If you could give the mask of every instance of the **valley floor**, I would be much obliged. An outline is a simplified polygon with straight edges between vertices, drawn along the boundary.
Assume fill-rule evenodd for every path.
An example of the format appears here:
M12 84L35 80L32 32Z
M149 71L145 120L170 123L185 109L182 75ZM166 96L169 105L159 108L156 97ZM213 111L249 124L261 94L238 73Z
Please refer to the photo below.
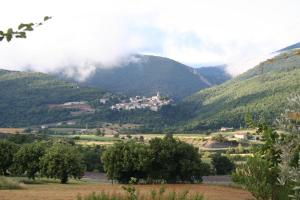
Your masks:
M55 183L51 184L29 185L23 185L24 188L19 190L0 190L0 200L12 200L16 199L29 200L76 200L78 195L84 196L92 193L93 192L100 192L104 191L107 193L123 193L121 185L115 184L83 183L69 184L63 185ZM167 192L170 191L183 192L187 190L191 193L199 192L203 194L207 200L247 200L252 198L251 194L246 191L241 189L224 186L220 186L201 184L170 184L165 186ZM138 185L137 188L141 194L149 194L152 189L158 189L162 186L158 185Z

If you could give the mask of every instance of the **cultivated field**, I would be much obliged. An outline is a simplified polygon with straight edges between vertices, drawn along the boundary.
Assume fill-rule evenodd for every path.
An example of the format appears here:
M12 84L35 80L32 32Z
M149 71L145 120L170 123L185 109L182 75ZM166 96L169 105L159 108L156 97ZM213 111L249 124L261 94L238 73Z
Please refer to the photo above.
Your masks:
M0 200L14 200L18 199L27 200L75 200L78 195L84 196L89 194L93 192L99 193L103 191L110 193L116 193L116 194L124 192L121 185L113 184L85 183L67 184L65 185L53 183L53 184L25 185L23 185L23 189L19 190L0 190ZM165 185L166 190L166 194L173 191L179 192L183 192L187 190L192 194L197 193L202 193L207 200L246 200L251 199L250 193L244 190L240 189L223 186L219 186L200 184L176 184L172 185ZM158 189L162 186L158 185L138 185L137 188L141 195L148 196L153 189Z
M0 133L14 134L21 133L25 130L22 128L0 128Z

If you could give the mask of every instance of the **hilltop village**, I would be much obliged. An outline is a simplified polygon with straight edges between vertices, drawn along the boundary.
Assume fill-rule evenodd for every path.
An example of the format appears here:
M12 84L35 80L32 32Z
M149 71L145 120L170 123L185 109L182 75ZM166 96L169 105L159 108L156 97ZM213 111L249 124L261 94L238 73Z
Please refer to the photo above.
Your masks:
M157 94L158 95L147 98L143 96L144 97L138 96L129 98L129 102L124 102L116 104L112 106L111 107L112 110L126 110L143 109L148 108L153 111L157 112L163 105L167 105L171 103L172 101L172 99L168 99L160 96L159 92L157 92Z

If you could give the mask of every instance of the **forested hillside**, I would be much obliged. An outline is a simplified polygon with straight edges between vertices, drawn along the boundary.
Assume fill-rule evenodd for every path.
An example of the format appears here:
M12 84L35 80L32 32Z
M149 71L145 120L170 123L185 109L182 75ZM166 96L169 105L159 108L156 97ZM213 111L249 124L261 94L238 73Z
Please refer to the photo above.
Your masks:
M221 85L203 90L186 99L189 104L194 104L194 110L195 117L186 125L186 129L191 130L197 130L209 128L215 129L224 126L230 126L239 127L240 125L244 126L244 117L248 112L254 114L258 118L262 117L270 122L274 120L285 107L287 99L291 94L300 92L300 50L297 49L282 53L273 58L263 62L254 68L243 74Z
M100 89L97 89L81 87L76 84L58 80L51 76L42 73L22 72L0 70L0 127L17 126L23 126L46 123L55 122L72 118L69 111L62 109L49 109L49 104L59 104L72 101L92 101L104 96L112 95Z
M222 65L218 66L209 66L197 68L194 70L201 75L208 81L213 85L218 85L223 83L232 78L230 74L226 72L225 67L227 66L225 65Z
M197 72L192 68L170 59L156 56L140 55L135 55L127 59L123 63L111 68L104 68L99 66L93 74L85 80L79 84L92 87L98 87L106 89L110 91L123 94L127 96L134 96L138 95L147 97L155 95L159 91L163 96L167 96L176 100L180 100L200 90L222 82L222 80L215 80L215 76L210 76L206 72L208 79L202 75L201 72Z

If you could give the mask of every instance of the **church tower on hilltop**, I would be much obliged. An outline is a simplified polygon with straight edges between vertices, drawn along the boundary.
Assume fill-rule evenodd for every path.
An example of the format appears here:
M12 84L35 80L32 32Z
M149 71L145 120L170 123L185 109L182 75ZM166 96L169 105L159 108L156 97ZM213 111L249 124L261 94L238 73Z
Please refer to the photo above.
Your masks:
M156 97L157 95L157 98L160 98L160 94L158 90Z

